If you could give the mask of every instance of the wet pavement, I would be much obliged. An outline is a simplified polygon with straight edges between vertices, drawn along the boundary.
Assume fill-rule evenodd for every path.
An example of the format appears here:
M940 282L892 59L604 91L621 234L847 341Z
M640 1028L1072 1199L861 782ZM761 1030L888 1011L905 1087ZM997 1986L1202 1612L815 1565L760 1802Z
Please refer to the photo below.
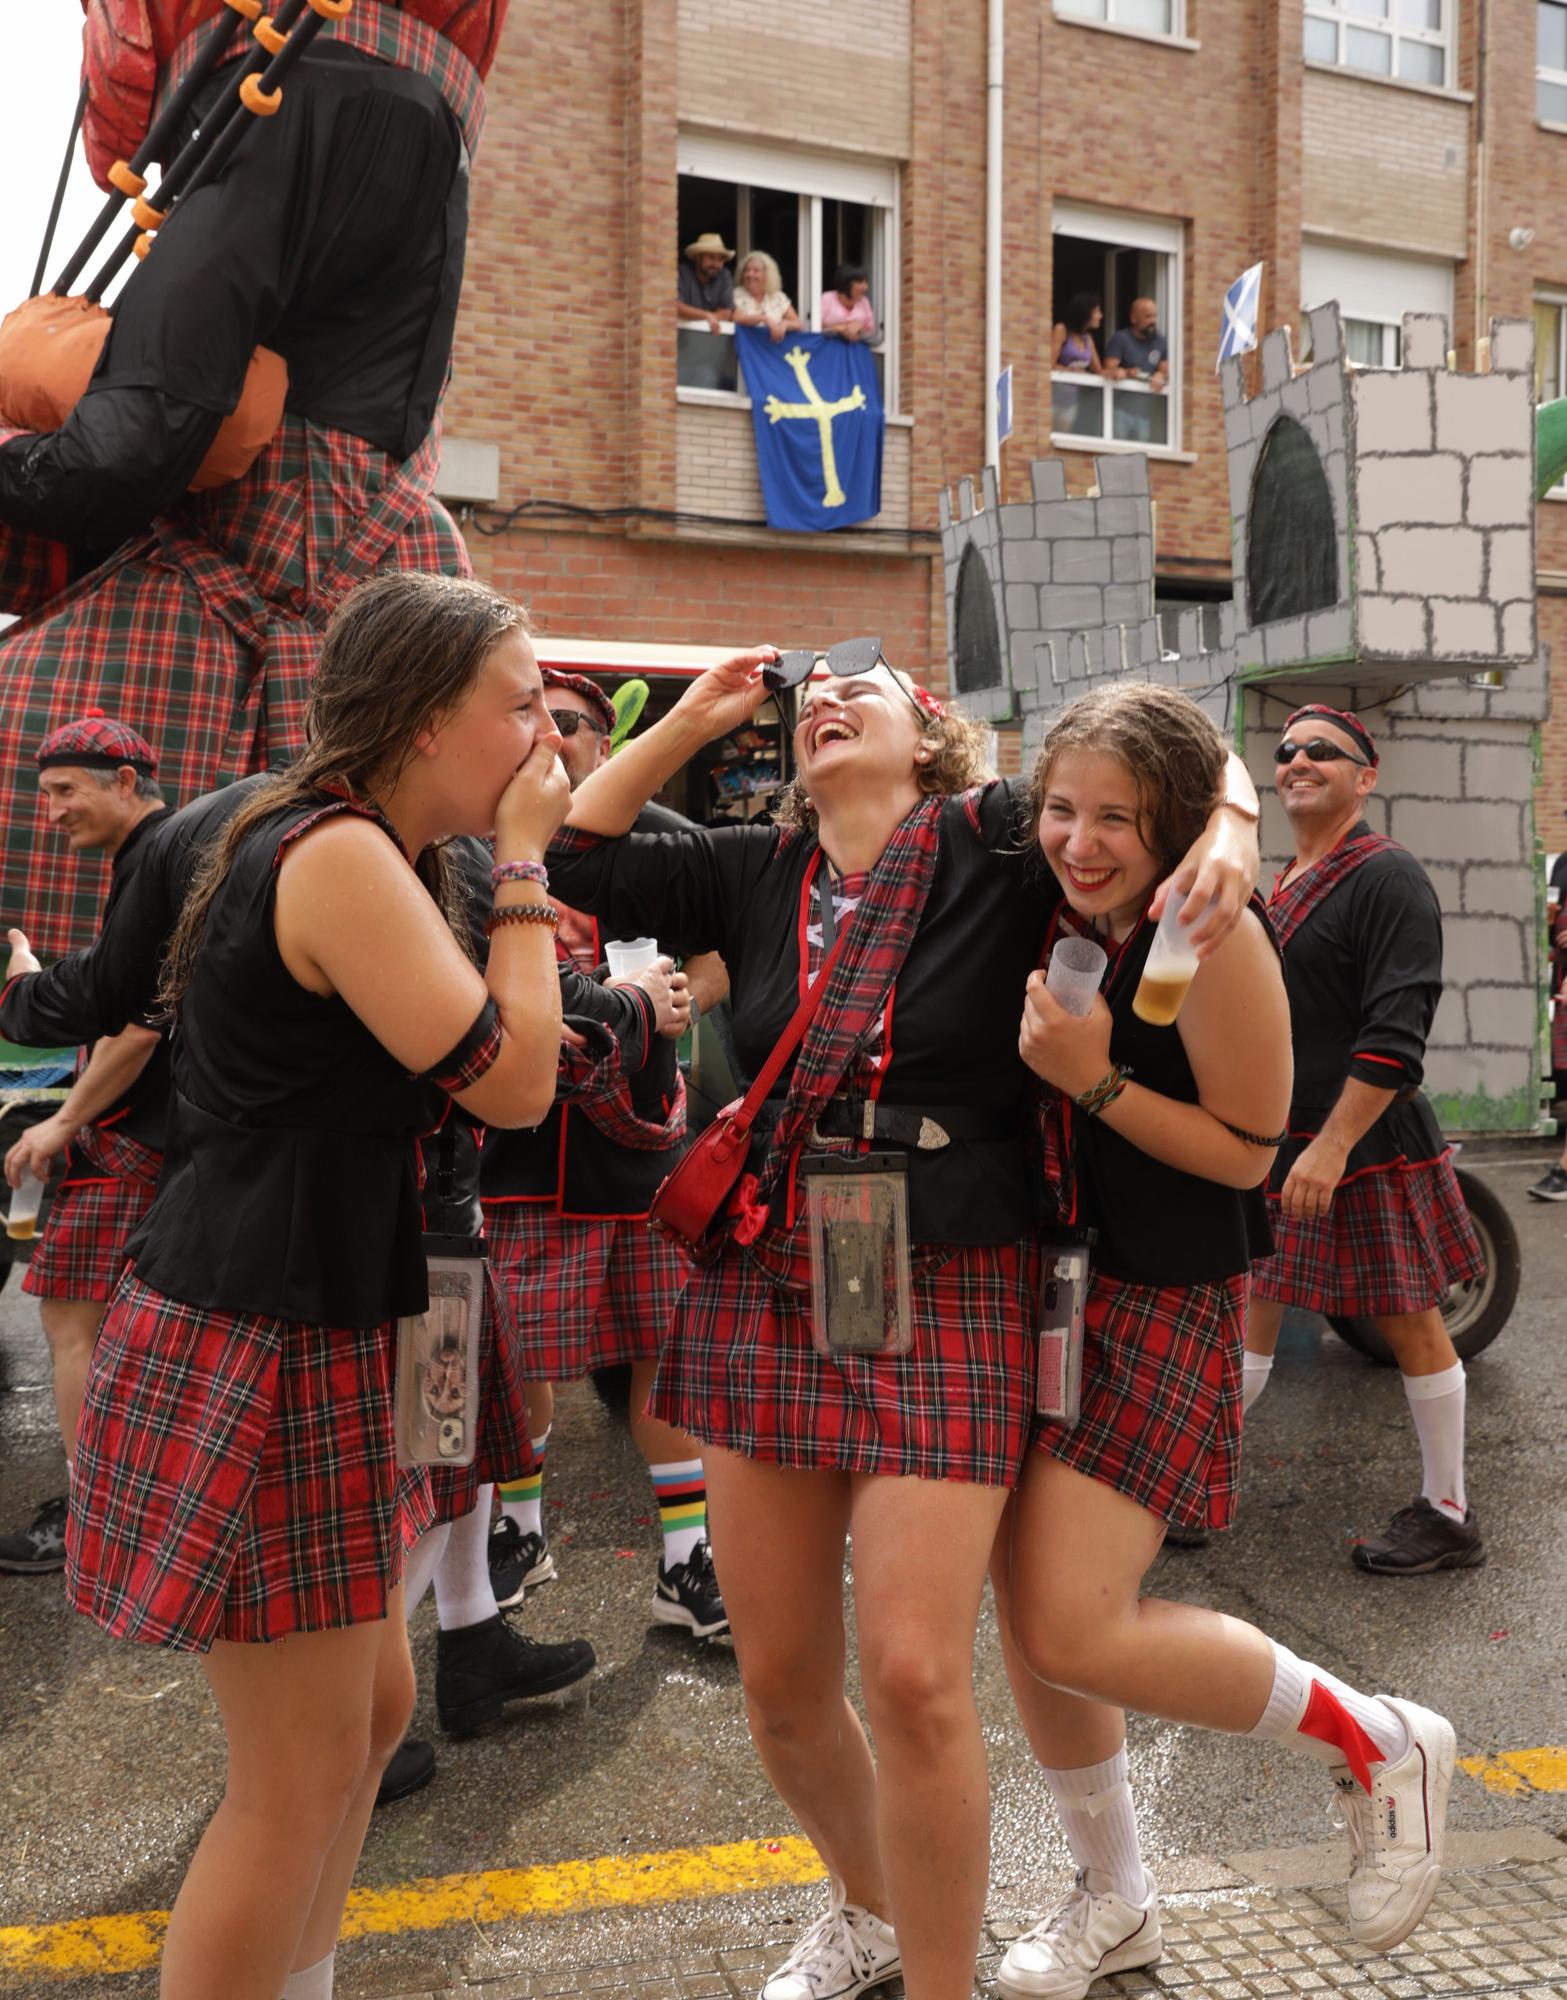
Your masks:
M1509 1328L1469 1377L1470 1485L1491 1554L1485 1569L1402 1582L1361 1577L1347 1562L1351 1539L1380 1525L1419 1485L1412 1432L1396 1374L1367 1366L1318 1321L1291 1322L1271 1384L1249 1427L1241 1523L1206 1550L1162 1556L1151 1587L1241 1614L1351 1681L1413 1696L1450 1714L1472 1771L1454 1783L1452 1870L1432 1923L1389 1961L1354 1953L1338 1927L1343 1871L1318 1767L1272 1748L1136 1719L1130 1740L1148 1853L1171 1902L1167 1951L1155 1977L1127 1974L1103 1990L1135 1995L1177 1987L1230 2000L1285 1994L1567 1993L1567 1381L1559 1361L1567 1277L1567 1211L1525 1199L1545 1151L1470 1159L1504 1195L1524 1241L1523 1291ZM747 2000L762 1964L821 1907L746 1736L732 1654L651 1624L657 1510L624 1428L585 1386L562 1395L546 1478L547 1521L561 1576L528 1599L522 1628L542 1638L588 1633L601 1656L593 1681L459 1744L440 1740L433 1715L433 1610L416 1618L415 1657L423 1679L415 1727L439 1742L439 1775L427 1792L375 1816L361 1872L364 1932L339 1952L339 1992L380 1996L470 1991L491 2000L633 1990L644 2000ZM157 1988L149 1953L182 1871L221 1784L221 1735L194 1661L110 1642L64 1608L57 1578L0 1578L0 1993L142 2000ZM1052 1900L1070 1867L1009 1704L988 1607L976 1669L994 1785L992 1942ZM10 1528L61 1484L36 1308L11 1283L0 1297L0 1521ZM714 1894L711 1850L754 1841L771 1888ZM87 1935L44 1928L115 1916L134 1919Z

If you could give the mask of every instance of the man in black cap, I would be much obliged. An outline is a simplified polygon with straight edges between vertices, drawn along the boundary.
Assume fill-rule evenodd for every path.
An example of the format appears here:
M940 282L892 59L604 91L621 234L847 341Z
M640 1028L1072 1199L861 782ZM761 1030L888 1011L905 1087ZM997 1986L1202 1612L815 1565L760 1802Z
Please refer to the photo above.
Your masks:
M1267 1184L1277 1252L1254 1267L1243 1392L1248 1409L1265 1384L1285 1307L1372 1318L1397 1357L1422 1455L1422 1492L1378 1535L1355 1544L1351 1559L1370 1574L1405 1575L1480 1565L1486 1553L1464 1483L1465 1376L1439 1310L1449 1286L1480 1274L1484 1260L1434 1112L1420 1090L1425 1044L1442 990L1440 907L1430 879L1412 854L1367 826L1363 804L1377 782L1378 752L1358 716L1313 703L1289 717L1276 753L1276 787L1293 829L1297 854L1276 884L1268 908L1283 955L1294 1042L1295 1078L1288 1132Z
M124 1262L125 1243L151 1202L161 1162L169 1083L165 1044L157 1031L137 1021L95 1043L66 1098L54 1113L30 1128L6 1153L5 1174L14 1187L30 1172L43 1180L59 1152L68 1152L65 1170L22 1284L36 1298L51 1355L55 1399L69 1478L75 1433L94 1343ZM98 851L110 857L108 908L121 896L143 857L148 824L165 811L154 752L136 731L96 709L48 735L36 752L45 814L75 852ZM27 1528L0 1537L0 1571L38 1574L64 1566L67 1498L47 1500ZM7 1006L0 1000L5 1035L24 1045L49 1045L53 1037L30 1018L22 984Z

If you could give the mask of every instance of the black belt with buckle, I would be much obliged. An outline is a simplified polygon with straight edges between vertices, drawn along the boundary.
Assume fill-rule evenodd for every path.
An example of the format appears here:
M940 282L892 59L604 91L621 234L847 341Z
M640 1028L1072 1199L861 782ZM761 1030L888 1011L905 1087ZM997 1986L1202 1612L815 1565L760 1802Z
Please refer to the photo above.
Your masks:
M954 1141L1012 1139L1018 1135L1017 1115L1007 1111L969 1106L908 1106L884 1103L865 1098L833 1097L822 1110L810 1134L810 1141L850 1140L888 1142L924 1152L942 1150Z

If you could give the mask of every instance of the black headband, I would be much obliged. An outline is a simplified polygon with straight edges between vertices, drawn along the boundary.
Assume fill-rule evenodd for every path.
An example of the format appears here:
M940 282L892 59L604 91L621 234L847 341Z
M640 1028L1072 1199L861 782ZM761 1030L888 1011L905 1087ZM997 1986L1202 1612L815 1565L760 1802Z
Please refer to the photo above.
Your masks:
M1380 760L1374 740L1360 719L1352 713L1335 709L1325 704L1312 703L1297 709L1286 721L1284 728L1285 735L1303 718L1318 717L1329 721L1351 735L1364 751L1371 765L1375 767Z

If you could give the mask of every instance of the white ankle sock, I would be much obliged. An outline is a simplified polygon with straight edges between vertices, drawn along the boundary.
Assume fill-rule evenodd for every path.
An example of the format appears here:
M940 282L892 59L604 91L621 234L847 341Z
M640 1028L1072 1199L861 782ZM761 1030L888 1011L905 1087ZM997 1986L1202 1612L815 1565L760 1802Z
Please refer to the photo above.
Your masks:
M1464 1450L1466 1386L1463 1364L1456 1361L1451 1367L1430 1375L1402 1378L1421 1450L1424 1498L1450 1518L1462 1522L1467 1511L1464 1476Z
M427 1530L406 1554L404 1561L404 1616L410 1621L429 1588L447 1547L450 1534L450 1524L442 1522Z
M1044 1769L1071 1851L1091 1893L1113 1893L1140 1904L1146 1892L1146 1876L1138 1836L1135 1805L1129 1781L1125 1746L1111 1758L1095 1765L1067 1770Z
M291 1973L284 1987L281 2000L332 2000L335 1950L314 1965Z
M1267 1385L1274 1363L1273 1355L1255 1354L1248 1350L1243 1352L1243 1414L1248 1413Z
M500 1508L502 1517L513 1522L521 1535L543 1534L542 1511L542 1487L545 1454L552 1428L550 1424L540 1436L531 1439L534 1467L533 1473L516 1481L503 1484L500 1489Z
M1378 1758L1394 1762L1409 1747L1409 1732L1395 1710L1377 1699L1361 1693L1318 1666L1303 1661L1276 1642L1270 1641L1274 1656L1274 1681L1270 1698L1260 1720L1246 1733L1252 1737L1289 1744L1327 1765L1355 1768L1357 1760L1376 1761L1357 1737L1369 1738Z
M474 1510L451 1525L447 1547L435 1571L434 1582L439 1624L444 1632L482 1623L499 1615L489 1570L488 1547L493 1489L487 1485L480 1488Z

